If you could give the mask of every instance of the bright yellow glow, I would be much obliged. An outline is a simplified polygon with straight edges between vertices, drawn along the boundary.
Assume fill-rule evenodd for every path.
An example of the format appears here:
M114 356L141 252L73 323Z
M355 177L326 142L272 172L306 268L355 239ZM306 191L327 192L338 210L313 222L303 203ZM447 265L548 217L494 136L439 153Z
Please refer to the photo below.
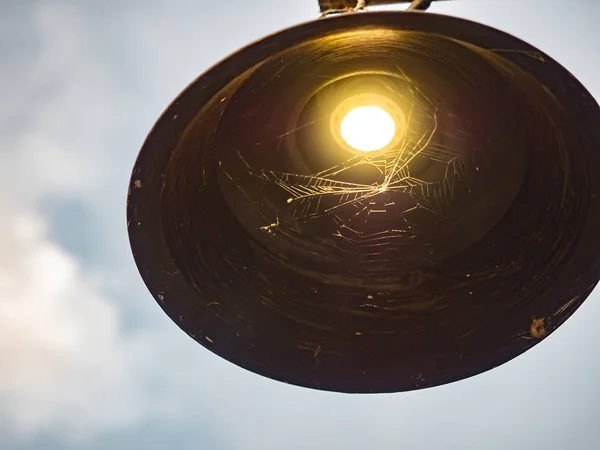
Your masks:
M396 130L396 126L393 118L388 112L377 106L360 106L349 111L344 117L341 122L340 128L341 134L346 143L357 150L366 152L378 150L388 145L394 137Z

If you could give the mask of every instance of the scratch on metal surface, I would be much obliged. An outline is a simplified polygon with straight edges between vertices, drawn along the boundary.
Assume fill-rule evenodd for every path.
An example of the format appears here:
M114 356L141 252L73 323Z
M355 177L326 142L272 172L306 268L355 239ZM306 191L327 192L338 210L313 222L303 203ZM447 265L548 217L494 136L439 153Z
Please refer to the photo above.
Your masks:
M555 316L562 314L578 300L580 300L579 299L581 295L579 294L578 294L570 300L555 312L554 315Z

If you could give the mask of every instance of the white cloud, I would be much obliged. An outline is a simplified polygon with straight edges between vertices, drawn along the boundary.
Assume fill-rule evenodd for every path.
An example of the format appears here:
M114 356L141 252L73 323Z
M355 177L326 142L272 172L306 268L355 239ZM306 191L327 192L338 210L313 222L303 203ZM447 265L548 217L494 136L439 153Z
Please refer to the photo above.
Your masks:
M8 417L11 433L25 438L52 431L76 439L108 429L122 427L150 416L157 410L164 412L159 393L148 396L145 390L152 375L146 375L144 368L151 364L153 337L122 332L117 306L103 295L97 281L103 274L85 272L77 259L54 242L48 231L46 219L37 212L38 203L54 196L70 196L94 203L109 191L120 191L122 197L116 208L121 215L127 180L120 186L111 185L115 150L107 147L107 136L114 135L122 121L121 100L108 71L89 54L89 37L82 18L69 3L43 2L33 6L17 27L6 17L0 24L13 31L12 40L18 44L21 35L35 36L27 57L0 52L4 82L1 86L0 125L10 124L11 118L18 118L18 127L7 129L0 136L0 194L0 325L0 412ZM124 223L124 218L112 219Z
M135 154L153 120L186 83L229 51L279 27L316 16L316 2L259 2L249 22L247 2L206 8L201 0L182 0L178 2L71 2L65 1L13 2L28 10L17 21L6 15L0 17L0 206L0 418L7 417L14 434L24 439L43 433L75 441L77 449L108 432L155 420L189 423L189 433L214 425L214 432L232 441L235 449L318 448L428 448L490 448L524 448L542 443L545 448L566 443L576 431L588 437L578 448L593 448L591 434L599 409L593 398L600 367L594 361L598 302L588 304L543 345L515 361L478 378L444 388L398 396L354 397L326 394L278 384L236 368L200 348L164 316L141 285L126 247L124 205L127 180ZM88 204L94 219L107 227L107 234L97 236L94 245L111 248L115 267L89 268L59 245L50 233L48 219L39 213L39 203L56 196L75 198ZM126 329L117 298L106 294L108 286L140 297L138 312L153 316L152 328ZM524 13L513 21L514 11L507 8L506 25L540 37L543 30L528 26ZM443 6L459 15L485 13L484 1ZM557 47L579 75L588 63L565 45ZM581 39L582 51L592 55L592 44ZM488 23L492 23L497 10L487 9ZM567 39L552 32L553 44ZM228 12L228 27L222 27L223 13ZM557 28L563 17L553 16ZM592 69L581 76L594 78Z
M111 151L106 145L107 138L121 119L122 109L118 94L107 69L93 59L87 48L89 37L83 28L85 25L68 3L43 3L28 16L29 24L22 33L32 33L36 38L25 63L14 65L10 59L2 64L10 83L3 86L2 93L7 102L0 106L0 120L18 116L20 128L3 136L3 177L5 181L19 187L19 199L24 202L41 196L63 193L82 195L105 181L109 170Z
M117 423L135 415L135 404L125 400L129 384L126 364L123 343L119 334L118 316L113 307L87 284L75 260L45 237L43 221L38 217L13 213L4 216L0 237L0 356L4 368L0 373L0 390L10 410L13 423L19 432L30 433L52 426L73 426L81 432L80 426L93 419L101 428L107 421ZM92 410L88 407L90 401L98 406Z
M161 327L124 332L117 307L110 299L103 296L98 281L106 281L97 274L87 275L75 258L49 239L44 219L28 211L21 211L0 197L3 219L0 223L0 362L0 414L9 418L8 427L17 438L26 440L39 435L60 435L66 441L81 442L105 431L126 428L153 418L176 421L197 397L183 398L181 387L191 385L188 376L173 364L181 354L181 350L169 348L187 337L182 334L165 334Z

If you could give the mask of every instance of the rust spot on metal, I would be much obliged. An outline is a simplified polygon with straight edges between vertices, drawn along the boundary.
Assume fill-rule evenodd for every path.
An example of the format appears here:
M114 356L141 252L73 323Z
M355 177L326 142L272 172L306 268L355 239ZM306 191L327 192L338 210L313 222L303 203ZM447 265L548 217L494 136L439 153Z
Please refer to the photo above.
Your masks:
M532 337L535 338L540 339L545 337L547 333L545 327L543 318L533 318L532 323L530 327L530 332Z

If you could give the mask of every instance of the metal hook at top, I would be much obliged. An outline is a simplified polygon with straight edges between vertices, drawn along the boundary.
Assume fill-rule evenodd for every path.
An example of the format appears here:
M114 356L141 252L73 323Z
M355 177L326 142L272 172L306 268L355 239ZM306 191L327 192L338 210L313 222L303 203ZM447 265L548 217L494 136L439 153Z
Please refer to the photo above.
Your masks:
M366 11L366 0L356 0L356 3L354 7L350 6L343 5L343 7L339 8L332 8L323 10L324 1L320 1L321 9L322 11L321 18L329 16L329 15L346 13L350 13L362 11Z
M366 4L367 0L357 0L356 5L354 8L354 11L365 11L366 9Z
M406 10L407 11L416 10L414 11L419 10L423 11L428 9L432 2L432 0L413 0Z
M321 17L326 17L330 15L352 13L364 11L367 11L367 6L377 6L404 3L411 3L405 11L423 11L427 10L434 0L319 0L319 3L321 11Z

